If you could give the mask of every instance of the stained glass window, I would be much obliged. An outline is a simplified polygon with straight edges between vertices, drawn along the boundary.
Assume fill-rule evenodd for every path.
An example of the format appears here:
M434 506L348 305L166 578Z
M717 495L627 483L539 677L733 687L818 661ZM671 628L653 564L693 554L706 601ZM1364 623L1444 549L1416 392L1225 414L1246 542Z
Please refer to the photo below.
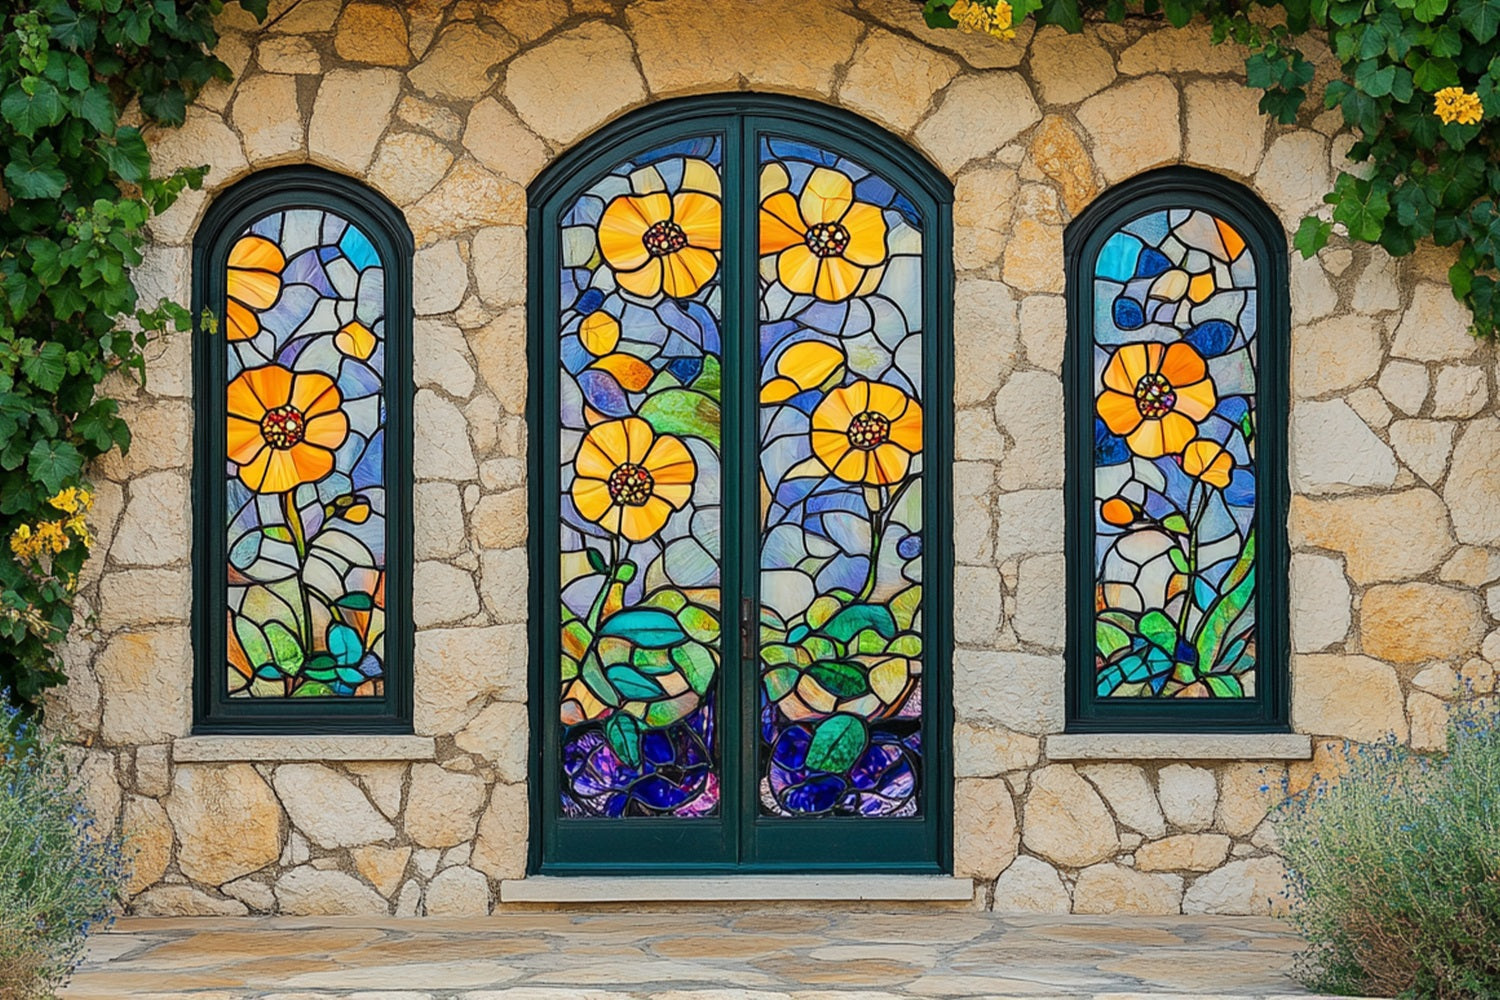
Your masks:
M709 816L719 807L717 680L720 664L720 513L721 139L710 136L680 141L625 161L578 196L561 220L560 331L561 512L560 531L562 805L567 816Z
M1079 681L1093 702L1264 702L1262 659L1279 660L1275 632L1267 643L1261 623L1264 551L1279 549L1283 535L1265 504L1266 486L1279 482L1279 412L1265 409L1263 327L1276 310L1268 299L1268 256L1250 232L1252 221L1183 196L1119 212L1094 240L1089 275L1088 342L1078 344L1079 370L1089 377L1088 420L1076 414L1075 427L1086 434L1090 460L1088 632L1092 666Z
M920 810L923 513L923 220L912 202L857 161L811 145L765 137L760 142L759 463L762 495L760 582L761 810L768 815L912 816Z
M405 317L389 318L391 267L374 219L356 219L316 198L297 199L282 189L278 205L233 209L233 195L221 211L232 216L199 239L212 241L206 297L223 296L218 334L200 335L200 371L217 384L222 409L210 420L215 477L207 484L214 511L212 525L200 524L203 560L213 559L216 596L200 595L200 607L223 622L209 642L219 647L209 682L211 703L296 704L364 703L368 714L392 714L393 624L407 617L392 601L405 587L390 587L393 537L405 529L399 498L407 487L393 480L388 442L408 426L391 418L405 411L404 379L387 377L402 352L392 348L392 330L404 329Z
M933 299L945 210L906 162L848 138L848 130L743 113L740 97L641 134L620 123L627 148L613 149L601 139L540 181L542 287L533 327L543 360L537 450L550 503L537 548L546 639L539 675L547 680L542 757L544 858L611 868L667 862L732 865L788 856L850 859L846 825L905 819L871 850L884 863L935 861L944 843L928 789L945 786L942 764L928 753L937 695L924 577L931 575L933 509L925 475L945 450L923 413L941 372L931 357L947 308Z

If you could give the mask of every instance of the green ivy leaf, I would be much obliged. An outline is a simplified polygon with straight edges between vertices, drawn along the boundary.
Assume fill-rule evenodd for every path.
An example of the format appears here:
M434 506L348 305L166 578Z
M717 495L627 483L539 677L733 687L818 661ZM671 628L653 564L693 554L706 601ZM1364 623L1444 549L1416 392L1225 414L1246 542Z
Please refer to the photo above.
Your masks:
M72 444L64 441L42 439L35 442L27 457L27 470L30 477L43 485L50 494L55 494L70 480L74 479L81 473L83 463L81 455Z
M1389 186L1382 181L1364 179L1342 172L1335 183L1333 216L1335 221L1344 224L1353 238L1368 242L1377 242L1381 236L1390 207L1387 191Z
M11 195L19 199L55 199L60 197L68 184L68 176L59 169L59 160L49 139L30 149L10 147L11 162L4 169L5 183Z
M1482 44L1488 44L1500 30L1500 0L1464 0L1456 15L1457 19L1464 29L1477 41Z
M49 342L42 345L35 355L26 358L22 363L22 370L28 380L46 393L55 392L67 373L66 350L61 343Z
M56 87L48 80L37 81L34 93L28 95L19 83L11 86L0 100L0 115L15 128L20 135L31 139L40 129L58 124L63 118L66 111L65 103Z
M1326 246L1331 235L1332 223L1310 216L1303 218L1293 239L1293 245L1302 255L1306 259L1313 257Z

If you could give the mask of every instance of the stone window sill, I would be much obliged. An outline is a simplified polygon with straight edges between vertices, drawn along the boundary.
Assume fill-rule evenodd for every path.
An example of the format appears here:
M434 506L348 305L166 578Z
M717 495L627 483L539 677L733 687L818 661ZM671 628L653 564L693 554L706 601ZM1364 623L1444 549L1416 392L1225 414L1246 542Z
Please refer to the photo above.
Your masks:
M974 890L972 879L940 875L746 875L691 877L651 877L541 876L501 881L500 898L502 903L585 903L745 901L972 901Z
M1224 760L1253 761L1284 760L1306 760L1312 757L1312 737L1303 734L1217 733L1088 733L1051 735L1046 738L1045 752L1048 759L1054 761Z
M323 761L360 762L434 760L436 756L435 739L425 736L373 734L350 734L346 735L243 736L237 735L209 735L180 738L172 743L173 762L278 762Z

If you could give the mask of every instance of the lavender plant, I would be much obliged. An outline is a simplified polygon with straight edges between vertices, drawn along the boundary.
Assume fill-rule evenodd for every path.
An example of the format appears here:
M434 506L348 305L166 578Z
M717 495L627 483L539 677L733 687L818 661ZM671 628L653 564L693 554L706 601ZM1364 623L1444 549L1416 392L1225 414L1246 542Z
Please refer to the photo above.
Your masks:
M110 923L130 867L119 835L98 825L75 784L59 744L42 731L38 722L12 708L0 693L0 1000L34 1000L53 997L82 958L86 937L91 930Z
M1322 780L1282 805L1279 820L1290 875L1291 917L1310 945L1297 961L1297 976L1312 989L1335 993L1452 1000L1500 998L1500 730L1495 702L1461 702L1452 717L1446 754L1432 758L1390 741L1377 745L1347 745L1347 773L1333 781Z

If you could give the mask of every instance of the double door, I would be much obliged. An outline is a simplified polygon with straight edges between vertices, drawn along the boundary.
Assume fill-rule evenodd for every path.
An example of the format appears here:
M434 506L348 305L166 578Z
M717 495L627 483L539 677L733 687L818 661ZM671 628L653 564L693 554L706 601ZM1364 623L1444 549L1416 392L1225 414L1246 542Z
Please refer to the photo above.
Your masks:
M665 104L607 130L561 160L533 189L532 439L538 461L533 546L535 757L532 870L555 874L759 870L944 871L949 864L948 684L949 552L946 303L952 296L939 259L949 245L946 187L920 159L847 119L807 104L744 96Z

